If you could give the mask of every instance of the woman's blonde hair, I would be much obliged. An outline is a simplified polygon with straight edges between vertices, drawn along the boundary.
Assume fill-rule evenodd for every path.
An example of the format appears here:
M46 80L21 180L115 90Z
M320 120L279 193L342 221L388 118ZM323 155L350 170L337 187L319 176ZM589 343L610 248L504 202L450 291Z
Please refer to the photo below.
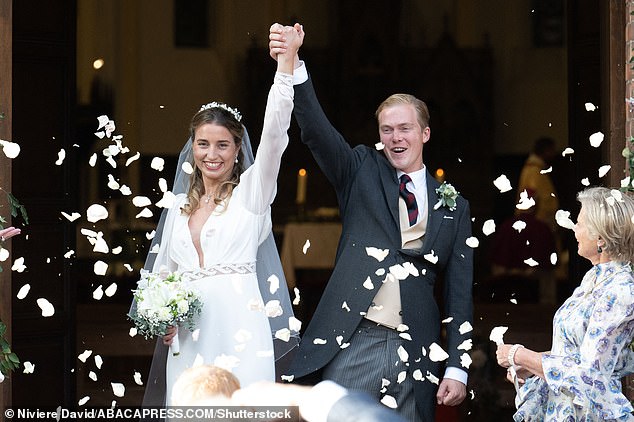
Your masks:
M202 365L186 369L179 377L172 388L171 403L174 406L184 406L208 403L220 397L230 398L234 392L240 388L240 383L236 376L227 370L213 365Z
M584 210L589 237L601 239L606 243L602 246L603 252L613 260L621 262L634 262L634 198L631 194L603 187L592 187L578 193L577 198Z
M224 181L220 186L213 199L214 203L218 205L231 195L233 189L239 182L240 175L243 171L244 156L241 147L244 134L244 128L232 113L225 108L221 107L210 107L212 108L203 109L196 113L192 118L189 129L191 142L195 142L195 136L196 130L205 124L212 124L224 127L230 132L237 147L238 151L237 163L235 163L233 170L228 180ZM190 183L189 191L187 192L188 202L181 210L188 215L198 208L200 200L204 193L204 187L201 171L194 165L194 170L190 176Z

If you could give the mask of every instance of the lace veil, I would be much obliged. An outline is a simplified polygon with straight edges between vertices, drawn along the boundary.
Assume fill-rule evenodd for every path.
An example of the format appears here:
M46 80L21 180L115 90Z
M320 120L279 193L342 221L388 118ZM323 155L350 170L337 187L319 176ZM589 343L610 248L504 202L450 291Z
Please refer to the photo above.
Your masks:
M295 331L291 331L291 339L286 342L275 337L276 332L284 328L289 328L289 318L294 316L291 302L284 274L275 241L271 232L264 242L259 246L256 263L256 269L261 296L265 304L272 300L278 300L283 311L282 315L277 317L269 317L273 341L276 366L276 376L278 381L290 362L294 349L299 345L299 334ZM166 364L168 349L159 337L156 343L153 359L147 381L143 402L143 406L164 406L166 402ZM175 195L188 192L190 180L189 175L181 168L186 161L193 165L192 140L190 136L180 153L172 191ZM152 252L157 250L163 236L168 210L163 209L144 267L152 272L158 253ZM244 134L241 146L244 158L244 166L245 170L254 163L254 155L247 129L243 126ZM275 275L280 279L279 287L275 292L271 293L268 280L271 275ZM136 306L133 300L132 307Z

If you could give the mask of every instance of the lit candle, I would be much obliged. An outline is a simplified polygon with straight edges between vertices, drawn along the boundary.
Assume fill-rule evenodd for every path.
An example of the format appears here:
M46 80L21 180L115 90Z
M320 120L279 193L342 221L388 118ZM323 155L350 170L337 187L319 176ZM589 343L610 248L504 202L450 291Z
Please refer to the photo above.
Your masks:
M307 176L307 171L303 168L298 171L297 181L297 185L296 204L304 204L306 201Z

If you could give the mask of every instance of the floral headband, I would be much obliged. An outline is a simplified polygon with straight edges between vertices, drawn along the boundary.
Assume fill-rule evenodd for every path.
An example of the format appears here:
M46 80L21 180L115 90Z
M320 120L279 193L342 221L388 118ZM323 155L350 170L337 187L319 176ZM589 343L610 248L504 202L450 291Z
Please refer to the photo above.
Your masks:
M200 112L204 110L210 109L213 108L220 108L232 114L235 119L239 122L240 122L242 117L239 111L235 108L231 107L224 103L216 102L213 102L202 105L199 111Z

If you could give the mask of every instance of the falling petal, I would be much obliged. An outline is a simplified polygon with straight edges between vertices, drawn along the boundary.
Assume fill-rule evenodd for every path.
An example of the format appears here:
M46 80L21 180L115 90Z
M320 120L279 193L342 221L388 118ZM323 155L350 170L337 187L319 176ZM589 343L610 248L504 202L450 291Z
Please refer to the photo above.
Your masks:
M61 213L68 221L72 222L76 220L80 217L81 217L81 214L74 212L71 214L70 215L62 211Z
M416 369L412 374L412 376L414 380L419 381L424 380L424 378L420 369Z
M435 254L433 250L430 250L432 251L428 254L424 255L424 258L433 264L435 264L437 263L439 258Z
M503 174L499 176L499 177L495 179L493 183L495 187L499 189L500 193L504 193L510 191L512 188L510 181L507 177L507 176Z
M145 218L149 218L153 216L153 215L152 211L147 208L144 208L141 212L137 214L135 218L139 218L141 217Z
M269 290L271 294L273 294L279 289L280 285L280 281L276 274L272 274L267 280L269 283Z
M139 385L143 385L142 378L141 379L141 374L137 371L135 371L133 378L136 384Z
M381 142L379 142L375 144L375 146L376 150L380 151L384 149L385 145Z
M116 247L112 249L112 253L116 255L120 254L122 252L122 248L123 247L119 246L117 247Z
M95 153L93 153L90 158L89 160L89 164L92 168L93 167L96 165L97 158L97 154Z
M121 383L111 383L113 394L118 397L124 397L125 393L125 386Z
M100 275L102 276L106 275L107 269L108 269L108 265L106 262L102 261L98 260L100 261L95 262L94 267L94 272L96 275Z
M81 362L85 363L89 356L90 357L92 353L92 350L85 350L85 351L81 353L78 357L78 358Z
M156 231L154 230L150 231L152 232L146 233L146 239L151 240L155 237L156 233Z
M469 354L467 353L463 353L460 358L461 364L463 367L468 369L470 366L472 362L472 360Z
M396 278L398 280L403 280L407 278L410 274L409 269L405 268L403 265L397 264L392 266L389 269L389 273L385 281L390 281L394 282ZM392 275L392 277L389 276ZM368 279L369 281L369 276Z
M160 191L162 192L166 192L168 190L168 186L167 182L164 178L160 178L158 183Z
M100 355L95 355L94 357L94 361L97 368L100 369L101 369L103 362L103 360Z
M429 358L434 362L440 362L446 360L449 356L442 348L442 347L435 343L432 343L429 348Z
M601 132L596 132L589 137L590 145L593 147L597 148L600 146L604 139L604 134Z
M504 343L503 339L503 335L505 334L508 329L508 327L504 326L496 326L491 330L490 334L489 339L498 345L502 344Z
M562 152L562 156L565 157L567 155L574 154L574 149L567 147Z
M29 361L25 361L23 364L24 368L23 373L26 374L32 374L34 371L35 365L33 364Z
M294 375L281 375L281 380L284 381L291 383L294 379Z
M95 252L103 253L107 253L109 252L109 248L106 242L103 238L103 234L100 232L98 236L95 241L95 244L93 250Z
M520 193L520 198L518 203L515 208L522 210L526 210L530 208L535 205L535 201L534 198L528 196L528 194L526 190L525 190Z
M136 154L132 156L127 159L125 165L126 167L130 165L133 162L139 159L140 158L140 154L138 151Z
M138 332L138 331L136 327L131 327L129 331L129 336L132 337L136 336Z
M590 185L590 182L588 178L586 177L581 180L581 184L586 187Z
M389 249L380 249L373 247L366 247L366 251L367 255L372 257L376 259L378 262L382 262L389 253Z
M412 339L411 335L408 333L400 333L399 336L400 337L406 340L411 341Z
M158 171L163 171L165 162L163 158L159 157L154 157L151 162L151 168Z
M108 213L107 209L103 206L99 204L92 204L87 210L87 221L94 223L100 220L108 218Z
M552 166L550 166L550 167L546 169L540 170L540 174L544 174L551 173L553 169L552 170Z
M555 215L555 219L558 224L562 227L564 228L573 229L575 224L574 223L570 218L570 211L558 210Z
M8 141L0 140L0 145L4 146L3 147L3 151L6 156L6 157L11 159L15 158L19 155L20 151L20 147L19 144Z
M287 328L283 328L281 329L276 331L275 334L275 338L279 339L287 343L290 339L291 333L289 329Z
M117 285L116 283L112 283L105 291L106 296L111 297L115 294L117 289Z
M404 381L405 381L407 375L407 371L401 371L397 376L397 383L400 384Z
M553 266L555 266L557 264L558 258L557 254L558 253L554 252L550 255L550 261Z
M488 219L490 220L485 221L483 225L482 231L485 236L489 236L491 234L495 232L496 228L495 221L492 219Z
M453 321L454 318L453 317L449 317L441 321L441 323L446 324L447 324Z
M16 296L17 298L21 300L25 298L28 294L30 290L30 284L26 284L21 287Z
M611 169L611 165L603 165L605 166L601 166L598 171L599 177L600 178L604 177L610 170Z
M594 111L598 108L595 105L589 102L587 102L586 104L585 102L585 107L586 111Z
M150 199L148 197L144 196L135 196L132 200L133 205L137 207L143 207L150 206L152 203Z
M527 227L525 222L521 220L518 220L513 223L512 228L520 232Z
M294 332L298 332L301 330L302 322L298 319L293 316L291 317L289 317L289 329Z
M14 260L11 270L16 272L21 273L27 268L24 264L25 258L21 257Z
M365 288L369 290L373 290L374 288L374 286L369 276L368 276L366 280L364 281L363 286Z
M302 251L304 255L305 255L310 247L310 241L308 238L303 246Z
M460 325L459 329L459 333L462 334L464 334L468 332L470 332L474 329L473 328L469 321L465 321L464 323Z
M397 349L397 353L399 357L402 362L407 362L409 358L409 355L403 346L402 345Z
M95 372L94 371L90 371L89 374L89 378L94 381L97 381L97 376Z
M165 191L161 200L159 200L156 204L157 207L164 208L168 208L168 209L172 207L175 201L176 197L171 191Z
M348 312L350 312L350 309L346 301L345 300L342 304L342 309L344 309Z
M523 261L526 264L532 267L538 266L540 264L531 257Z
M83 398L78 401L78 405L81 406L82 406L87 403L90 399L90 396L84 396Z
M60 150L58 153L58 158L56 162L55 161L55 165L59 165L58 166L62 164L66 156L66 153L64 149L60 149Z
M119 190L120 191L122 195L127 196L131 195L132 193L131 189L126 185L122 185Z
M475 237L472 236L472 237L467 238L466 241L467 246L471 247L472 248L477 248L479 245L479 240Z
M110 164L112 168L117 168L117 164L115 160L111 157L113 156L109 156L106 158L106 162Z
M40 298L36 301L42 312L42 316L45 317L49 317L53 315L54 315L55 311L54 307L47 299L43 298Z
M513 298L509 300L510 302L516 305L518 303L517 300L518 299Z
M190 163L186 161L185 163L184 161L181 167L183 171L184 172L189 175L191 175L192 174L194 170L191 164L192 163Z
M463 350L467 351L471 350L473 346L472 339L469 339L465 340L459 345L457 347L458 350Z
M385 395L381 398L380 402L384 405L390 408L395 409L398 407L397 403L395 398L389 395Z
M0 248L0 262L3 262L7 260L10 255L10 254L8 250L1 247Z
M298 306L301 300L300 296L300 292L298 288L296 287L294 287L294 292L295 296L293 300L293 305Z
M93 299L97 300L101 300L103 296L103 292L102 285L99 285L93 292Z
M267 302L265 306L265 311L266 315L270 318L273 318L279 316L283 314L283 309L280 304L280 300L272 300L268 302Z
M427 375L426 378L431 382L437 385L439 384L439 378L432 374L431 372L427 371Z
M313 340L313 344L318 345L323 345L327 343L327 340L319 338L316 338Z

